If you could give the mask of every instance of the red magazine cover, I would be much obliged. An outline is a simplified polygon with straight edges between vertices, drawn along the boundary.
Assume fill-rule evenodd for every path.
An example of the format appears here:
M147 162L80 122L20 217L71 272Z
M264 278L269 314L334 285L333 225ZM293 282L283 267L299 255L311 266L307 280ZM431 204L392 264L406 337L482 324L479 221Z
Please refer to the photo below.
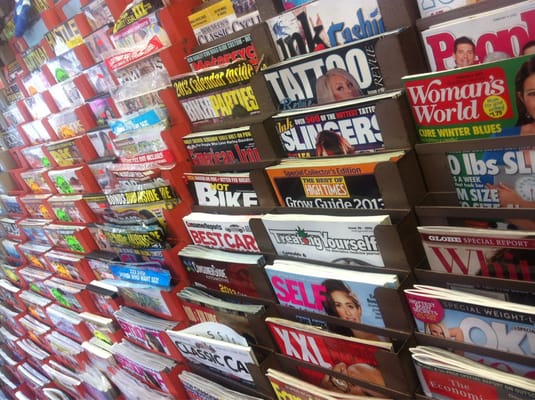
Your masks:
M266 317L266 323L281 353L292 358L328 369L349 377L366 381L378 385L384 386L385 382L376 355L379 351L389 351L391 343L363 340L336 334L311 326L278 318ZM373 391L369 391L363 388L357 387L348 381L316 371L310 370L303 366L299 369L303 379L309 382L331 390L361 394L374 395Z

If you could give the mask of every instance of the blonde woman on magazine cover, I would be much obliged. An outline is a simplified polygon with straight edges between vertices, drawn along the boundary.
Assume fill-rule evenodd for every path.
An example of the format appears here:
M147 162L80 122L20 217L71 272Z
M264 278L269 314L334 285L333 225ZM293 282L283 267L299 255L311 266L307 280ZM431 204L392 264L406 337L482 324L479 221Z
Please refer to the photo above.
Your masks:
M338 68L334 68L329 70L322 76L317 79L316 84L316 95L318 104L324 104L338 101L354 99L361 95L360 88L354 77L345 70Z

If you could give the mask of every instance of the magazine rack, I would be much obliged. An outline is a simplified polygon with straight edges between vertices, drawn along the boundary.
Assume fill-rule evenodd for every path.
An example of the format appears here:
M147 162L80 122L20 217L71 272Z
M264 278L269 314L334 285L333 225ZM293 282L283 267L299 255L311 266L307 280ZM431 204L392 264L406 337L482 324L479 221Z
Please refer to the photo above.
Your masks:
M277 214L300 214L305 213L309 215L319 214L317 215L356 216L381 215L386 214L390 215L393 225L378 225L374 230L380 252L386 267L404 270L409 270L414 266L420 263L425 257L420 239L416 230L417 222L413 211L395 209L371 210L324 209L283 208L279 207L268 211ZM261 252L275 257L276 252L260 218L251 218L250 225ZM331 264L338 268L340 264Z

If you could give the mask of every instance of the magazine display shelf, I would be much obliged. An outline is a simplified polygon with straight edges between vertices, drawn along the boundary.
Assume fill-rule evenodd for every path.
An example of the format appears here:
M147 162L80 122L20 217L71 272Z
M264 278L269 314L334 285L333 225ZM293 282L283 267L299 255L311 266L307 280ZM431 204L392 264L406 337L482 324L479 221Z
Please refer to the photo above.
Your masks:
M454 183L450 173L446 155L447 152L454 152L476 150L491 150L503 148L511 148L528 147L533 144L533 136L521 136L492 138L451 142L423 144L416 144L415 149L420 163L423 176L429 192L455 192Z
M425 257L420 239L416 230L417 223L415 213L406 209L400 209L364 210L330 209L286 208L278 207L269 212L280 214L303 214L316 215L330 214L338 216L357 216L378 215L389 214L393 225L378 225L374 231L380 251L386 267L406 271L419 264ZM275 256L276 252L261 220L257 218L251 218L250 225L259 247L263 253ZM341 264L331 264L338 268ZM380 268L373 271L383 271Z

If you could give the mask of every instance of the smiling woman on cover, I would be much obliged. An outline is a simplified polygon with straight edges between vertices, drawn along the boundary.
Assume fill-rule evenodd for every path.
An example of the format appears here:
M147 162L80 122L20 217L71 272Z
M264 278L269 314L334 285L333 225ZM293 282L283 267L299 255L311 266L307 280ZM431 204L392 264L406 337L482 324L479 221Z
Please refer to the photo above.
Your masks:
M342 280L328 279L321 283L325 289L325 300L323 304L325 311L328 315L335 316L345 320L358 323L362 323L362 307L358 298L347 286ZM367 340L381 340L379 336L358 329L338 327L334 331L341 334Z
M515 89L518 99L518 112L519 118L516 125L520 127L520 135L530 135L535 134L535 62L535 57L532 58L523 63L517 73L515 80Z

